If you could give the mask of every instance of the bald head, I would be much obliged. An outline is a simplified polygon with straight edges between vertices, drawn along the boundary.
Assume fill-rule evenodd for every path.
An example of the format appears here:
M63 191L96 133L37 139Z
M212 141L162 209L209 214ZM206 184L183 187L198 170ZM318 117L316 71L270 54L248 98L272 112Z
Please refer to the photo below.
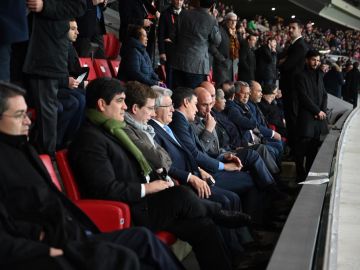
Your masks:
M204 81L200 84L201 85L199 86L204 88L210 93L213 103L215 103L216 90L214 86L211 82L205 81Z
M205 88L201 87L198 87L194 89L194 93L195 93L198 99L197 107L199 116L203 117L207 117L205 116L210 113L211 110L214 103L213 104L212 98L210 94Z
M259 103L261 101L262 95L262 88L260 84L256 81L251 81L250 94L250 100L255 103Z

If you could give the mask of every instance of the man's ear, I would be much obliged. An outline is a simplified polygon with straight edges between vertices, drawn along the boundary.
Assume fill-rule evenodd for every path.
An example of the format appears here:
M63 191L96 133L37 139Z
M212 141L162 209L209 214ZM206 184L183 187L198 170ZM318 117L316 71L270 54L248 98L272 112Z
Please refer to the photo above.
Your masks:
M183 104L186 109L188 107L190 102L189 98L184 98L183 103Z
M106 107L106 102L105 100L100 98L99 100L98 98L97 105L97 109L102 112L104 112Z
M131 108L128 109L128 112L129 110L132 114L136 114L136 113L139 109L139 108L138 104L133 104Z

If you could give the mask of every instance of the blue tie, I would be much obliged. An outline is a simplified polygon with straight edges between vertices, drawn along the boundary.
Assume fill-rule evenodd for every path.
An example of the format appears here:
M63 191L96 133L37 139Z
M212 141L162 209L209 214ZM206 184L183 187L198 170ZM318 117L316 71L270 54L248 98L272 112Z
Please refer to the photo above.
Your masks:
M98 7L97 5L96 10L97 19L100 20L102 16L101 11L99 5Z
M165 130L168 134L176 143L180 145L180 144L177 140L170 127L166 125L163 126Z

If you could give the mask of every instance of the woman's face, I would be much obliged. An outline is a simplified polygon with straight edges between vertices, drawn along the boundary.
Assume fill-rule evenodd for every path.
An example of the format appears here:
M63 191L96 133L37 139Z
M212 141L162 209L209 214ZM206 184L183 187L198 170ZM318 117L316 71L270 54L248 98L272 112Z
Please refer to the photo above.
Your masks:
M141 44L143 44L146 48L148 40L146 31L143 29L142 28L140 32L141 34L139 40Z

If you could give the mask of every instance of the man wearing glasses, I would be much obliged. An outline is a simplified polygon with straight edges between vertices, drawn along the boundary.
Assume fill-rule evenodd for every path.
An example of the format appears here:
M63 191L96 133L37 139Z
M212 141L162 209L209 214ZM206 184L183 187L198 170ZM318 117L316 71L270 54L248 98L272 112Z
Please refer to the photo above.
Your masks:
M229 12L225 17L225 22L220 26L221 42L219 46L211 45L210 49L212 54L214 58L213 67L213 74L214 80L218 86L219 85L228 80L232 81L236 81L236 76L238 72L239 53L240 45L240 38L236 29L237 20L237 16L234 12Z

